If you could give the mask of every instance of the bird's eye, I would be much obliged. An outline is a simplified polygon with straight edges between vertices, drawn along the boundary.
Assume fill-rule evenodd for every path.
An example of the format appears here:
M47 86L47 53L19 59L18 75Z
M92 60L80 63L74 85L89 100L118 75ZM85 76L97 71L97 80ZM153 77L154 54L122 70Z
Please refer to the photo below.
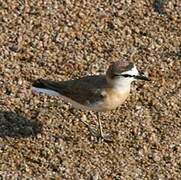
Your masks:
M115 74L112 76L117 77L121 75Z

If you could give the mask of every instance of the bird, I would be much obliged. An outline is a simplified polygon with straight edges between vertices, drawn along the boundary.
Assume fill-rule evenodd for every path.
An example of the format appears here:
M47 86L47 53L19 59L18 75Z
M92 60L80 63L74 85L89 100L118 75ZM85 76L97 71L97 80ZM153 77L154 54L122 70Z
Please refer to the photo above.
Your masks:
M121 105L129 96L131 87L131 83L136 80L141 80L150 81L150 79L143 73L139 71L134 63L127 60L119 60L110 64L105 74L85 76L81 78L77 79L62 81L56 81L52 80L40 79L35 80L32 84L32 91L36 93L44 93L51 96L58 96L63 99L66 103L70 103L74 108L89 111L94 111L98 113L108 111L115 109ZM86 121L81 118L81 120L88 128L93 135L97 138L100 143L100 141L113 142L109 135L103 133L103 129L102 127L100 118L98 118L99 125L99 129L96 129L90 126Z

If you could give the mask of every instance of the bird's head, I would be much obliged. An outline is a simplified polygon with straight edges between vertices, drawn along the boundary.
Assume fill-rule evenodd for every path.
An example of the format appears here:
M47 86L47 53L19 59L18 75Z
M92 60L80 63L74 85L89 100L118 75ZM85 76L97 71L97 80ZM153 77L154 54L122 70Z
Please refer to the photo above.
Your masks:
M109 67L106 74L107 80L111 85L115 87L130 86L131 82L135 80L142 80L149 81L148 77L146 77L143 73L138 71L136 67L136 65L131 62L125 61L119 61L112 63Z

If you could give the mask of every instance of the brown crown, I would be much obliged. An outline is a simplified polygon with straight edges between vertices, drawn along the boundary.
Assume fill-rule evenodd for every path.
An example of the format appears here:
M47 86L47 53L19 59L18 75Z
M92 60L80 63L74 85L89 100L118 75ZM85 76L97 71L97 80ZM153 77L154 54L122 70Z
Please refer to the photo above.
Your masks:
M107 75L111 78L112 78L116 75L118 75L126 71L127 71L131 70L134 66L135 65L131 62L127 61L120 60L122 61L119 61L112 63L109 67L107 71Z

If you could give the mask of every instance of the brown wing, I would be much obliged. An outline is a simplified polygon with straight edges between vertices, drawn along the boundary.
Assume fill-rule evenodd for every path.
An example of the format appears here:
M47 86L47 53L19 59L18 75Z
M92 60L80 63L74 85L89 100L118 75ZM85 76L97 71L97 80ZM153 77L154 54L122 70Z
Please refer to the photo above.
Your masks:
M39 80L39 84L33 83L35 84L34 86L36 87L40 87L40 82L41 84L41 88L44 88L53 90L61 94L62 95L67 97L84 105L90 105L95 103L103 98L102 92L105 87L107 87L107 83L105 77L106 76L88 76L83 78L75 80L63 81L59 82L47 80Z

